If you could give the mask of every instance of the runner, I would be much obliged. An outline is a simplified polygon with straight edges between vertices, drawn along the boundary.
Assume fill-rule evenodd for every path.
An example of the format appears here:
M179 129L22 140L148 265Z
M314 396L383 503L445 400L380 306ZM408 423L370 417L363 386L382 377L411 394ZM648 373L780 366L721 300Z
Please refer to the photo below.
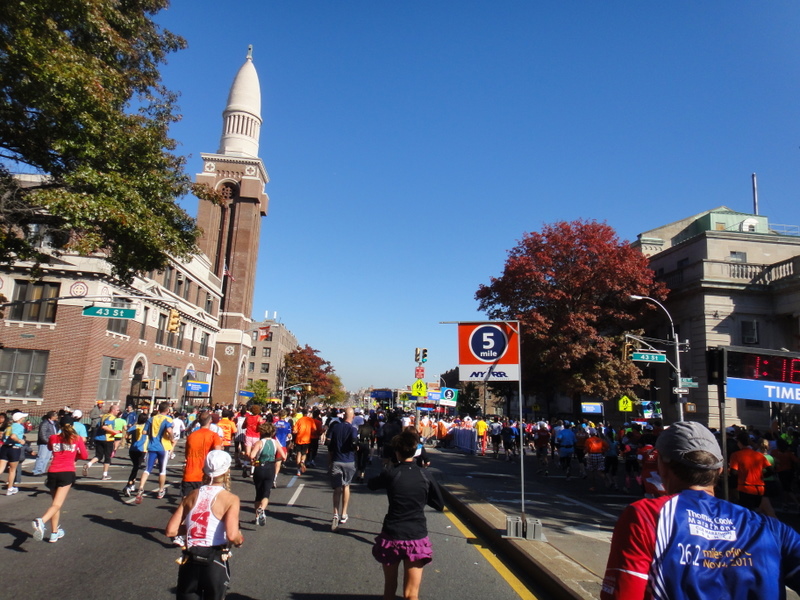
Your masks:
M388 511L383 521L381 532L375 541L371 554L383 565L384 579L384 600L394 600L397 588L399 565L402 560L404 568L403 599L417 600L424 566L432 561L432 548L429 540L424 509L427 505L441 512L444 508L442 493L437 483L415 464L414 459L419 443L419 436L413 431L406 430L394 438L392 445L399 464L367 481L370 490L386 489L389 500Z
M480 451L480 456L485 456L487 447L488 431L489 427L484 416L481 416L479 420L476 422L475 426L478 442L478 447Z
M348 407L345 411L344 421L333 426L329 433L330 440L329 444L330 458L329 472L332 478L333 498L333 508L332 531L336 531L340 524L346 524L349 518L347 511L350 497L350 485L355 473L355 451L357 443L358 431L352 424L354 417L354 408Z
M603 438L599 437L596 429L592 427L586 429L589 436L585 441L586 461L586 470L590 477L589 482L589 492L596 492L597 480L604 481L605 454L608 449L608 444Z
M496 414L489 425L489 433L491 441L495 460L499 458L500 444L502 440L502 435L503 425L499 422L499 418Z
M109 467L111 463L114 446L114 438L119 433L115 428L116 417L119 413L119 405L111 405L108 412L102 415L92 435L95 445L95 450L96 454L83 468L83 478L88 476L89 468L97 462L102 461L103 465L103 471L102 480L110 480L111 478L108 474Z
M680 421L665 430L657 439L658 467L668 495L657 498L646 498L629 505L622 514L615 528L601 593L601 600L634 600L668 598L673 600L739 598L768 600L786 598L784 586L800 592L800 535L785 524L731 503L714 497L714 487L722 473L723 457L714 435L698 422Z
M274 463L278 460L286 460L286 449L274 438L276 430L274 423L266 422L259 426L260 439L251 447L248 459L253 466L253 480L255 488L255 510L256 516L255 523L260 526L266 526L266 512L273 484L275 468Z
M317 425L316 421L312 418L307 410L301 417L297 419L294 425L294 436L297 465L297 475L300 476L306 472L306 460L309 450L312 437L316 429Z
M45 533L45 524L49 521L51 526L50 543L55 543L63 537L65 533L60 524L61 511L69 491L76 479L75 463L77 458L84 460L88 459L88 453L82 438L78 436L73 427L73 417L65 414L59 421L61 432L50 437L48 445L53 457L47 475L46 485L50 490L52 501L51 505L42 517L34 520L32 524L34 531L33 536L35 540L42 541Z
M549 476L549 458L548 454L550 450L551 435L545 423L541 423L538 425L538 429L534 434L534 444L540 467L537 473Z
M147 437L144 433L144 429L148 417L144 414L140 414L137 418L137 422L127 430L127 436L129 443L129 458L132 465L128 480L123 492L127 497L131 497L135 491L135 484L137 480L139 471L147 449Z
M244 453L242 457L243 467L243 476L247 477L252 475L252 465L249 458L250 451L254 444L260 440L259 429L260 425L265 421L261 414L261 405L255 404L250 407L249 413L245 415L242 427L244 430Z
M569 481L571 477L571 464L574 453L574 449L576 437L572 429L572 424L568 421L564 421L562 430L558 434L556 438L556 445L558 448L560 465L562 470L566 472L566 480Z
M287 451L287 457L289 450L289 444L291 440L291 435L292 427L290 422L286 417L287 415L286 410L282 409L278 412L278 419L275 423L276 431L275 437ZM277 487L277 478L284 460L275 460L275 471L273 483L273 487Z
M230 543L239 548L244 541L239 525L240 499L229 491L231 456L226 451L215 450L208 453L204 467L204 485L184 498L168 522L165 533L169 537L185 537L186 543L178 572L177 597L183 599L223 600L230 585Z
M166 476L169 453L172 448L172 419L168 416L169 410L169 402L161 402L158 407L158 413L146 422L144 430L147 440L147 449L145 469L141 477L138 491L136 495L136 504L141 503L145 490L145 485L150 473L157 464L159 471L159 487L157 493L159 500L166 495Z

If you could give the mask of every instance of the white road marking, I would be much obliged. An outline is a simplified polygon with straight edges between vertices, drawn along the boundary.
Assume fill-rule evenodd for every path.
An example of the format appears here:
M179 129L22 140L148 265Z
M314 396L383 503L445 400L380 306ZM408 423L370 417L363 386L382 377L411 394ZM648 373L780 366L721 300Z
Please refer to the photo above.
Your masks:
M305 484L300 484L291 498L287 504L287 506L293 506L295 502L299 496L304 487Z

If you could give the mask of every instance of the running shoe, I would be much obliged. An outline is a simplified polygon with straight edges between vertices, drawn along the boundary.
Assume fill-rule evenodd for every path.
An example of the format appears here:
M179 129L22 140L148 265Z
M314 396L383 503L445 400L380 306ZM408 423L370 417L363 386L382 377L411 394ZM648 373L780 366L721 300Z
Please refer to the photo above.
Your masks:
M8 489L7 487L7 491L6 495L9 496L16 494L20 491L19 490L17 487L9 487Z
M174 545L184 547L185 543L183 536L178 535L180 536L175 536L173 539L173 543Z
M306 466L304 462L301 462L299 465L299 470L303 475L306 471Z
M59 526L58 530L56 532L52 532L50 535L49 540L50 543L55 543L59 540L64 537L65 533L63 529Z
M132 497L134 490L133 486L126 486L123 491L124 495L129 498Z
M343 525L344 524L348 522L349 517L347 514L343 514L341 517L339 522Z
M162 499L165 497L166 493L166 488L163 488L159 489L157 494L157 498Z
M111 476L104 474L102 478L103 481L107 481L111 480Z
M44 536L45 528L44 521L40 518L36 518L32 523L34 531L33 536L34 540L38 541L42 541Z
M316 466L314 461L312 460L310 461L308 461L307 465L311 467L315 467Z
M332 531L336 531L338 529L339 525L340 519L338 514L334 514L332 521L331 528Z
M266 524L266 515L264 510L260 508L256 510L256 523L260 526L265 526Z
M143 499L143 491L140 491L136 496L134 500L134 503L138 505L139 503L140 505Z
M87 477L88 475L90 465L88 463L83 466L83 469L82 474L83 472L83 477Z

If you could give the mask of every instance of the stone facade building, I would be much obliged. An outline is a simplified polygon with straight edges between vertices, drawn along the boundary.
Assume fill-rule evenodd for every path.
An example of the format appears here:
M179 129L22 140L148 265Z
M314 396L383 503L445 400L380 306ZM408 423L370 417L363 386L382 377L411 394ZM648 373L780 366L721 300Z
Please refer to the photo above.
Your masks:
M651 267L671 291L664 305L673 318L678 339L690 347L681 354L682 377L693 377L699 387L689 389L688 403L696 408L696 413L686 413L685 418L720 426L720 413L716 386L708 386L706 348L720 346L739 346L800 352L800 228L771 224L766 216L737 212L722 206L640 234L634 244L649 258ZM787 419L793 419L793 405L782 405L742 398L725 402L725 422L766 427L779 412ZM677 416L671 369L664 365L650 365L645 372L655 380L649 399L660 401L667 422L672 422ZM655 310L652 317L653 326L647 334L660 339L669 338L669 324L663 311Z
M284 364L284 358L286 354L295 350L298 346L297 337L275 318L267 318L263 321L253 324L249 332L252 345L248 358L247 369L247 384L259 379L266 382L273 398L279 398L285 386L294 383L285 371Z

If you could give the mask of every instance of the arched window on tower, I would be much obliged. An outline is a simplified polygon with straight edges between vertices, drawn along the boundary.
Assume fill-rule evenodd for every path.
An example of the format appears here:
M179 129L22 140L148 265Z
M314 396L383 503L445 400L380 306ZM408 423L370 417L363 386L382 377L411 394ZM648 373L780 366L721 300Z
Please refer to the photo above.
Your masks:
M232 201L238 197L238 186L233 183L226 182L222 185L220 189L220 193L224 200L228 203Z

